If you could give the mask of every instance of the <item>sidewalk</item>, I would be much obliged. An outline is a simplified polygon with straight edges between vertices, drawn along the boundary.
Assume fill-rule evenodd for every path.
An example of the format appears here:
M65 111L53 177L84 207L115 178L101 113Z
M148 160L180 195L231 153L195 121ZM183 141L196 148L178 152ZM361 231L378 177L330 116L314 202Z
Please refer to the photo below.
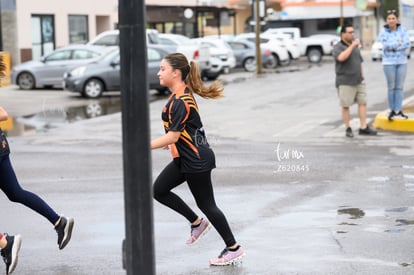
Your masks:
M409 132L414 133L414 96L406 99L403 103L403 111L408 117L408 119L396 118L389 122L388 118L389 110L384 111L376 115L373 125L373 127L384 130L388 131Z

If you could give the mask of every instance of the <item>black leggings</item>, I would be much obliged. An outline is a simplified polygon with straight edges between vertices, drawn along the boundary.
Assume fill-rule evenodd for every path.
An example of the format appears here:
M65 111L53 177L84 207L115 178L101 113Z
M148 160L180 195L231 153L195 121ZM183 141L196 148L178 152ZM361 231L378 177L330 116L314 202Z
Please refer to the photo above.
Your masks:
M54 224L59 220L59 215L41 198L37 195L29 191L23 189L19 184L9 158L9 156L0 157L0 188L6 195L10 201L20 203L30 208L43 216L48 219L50 223Z
M178 165L173 161L166 166L155 181L153 188L154 192L154 198L159 202L167 206L182 215L192 224L198 217L182 199L174 193L171 190L186 181L195 200L197 205L216 229L224 241L227 247L232 246L237 243L236 242L228 223L223 213L217 206L214 198L214 194L211 179L211 170L206 172L198 173L181 173Z

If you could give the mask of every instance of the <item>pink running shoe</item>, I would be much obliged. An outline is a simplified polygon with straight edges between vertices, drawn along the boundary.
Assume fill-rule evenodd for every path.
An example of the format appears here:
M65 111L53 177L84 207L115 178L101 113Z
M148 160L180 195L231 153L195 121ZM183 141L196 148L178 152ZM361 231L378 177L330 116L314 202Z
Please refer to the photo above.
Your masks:
M210 230L211 226L211 225L207 219L202 219L200 224L196 227L192 227L191 230L191 234L190 238L186 241L186 244L191 245L193 245L198 242L199 239L203 236Z
M225 248L217 258L210 259L210 265L217 266L223 266L227 265L236 264L237 262L241 262L241 259L246 255L240 245L236 251L231 251L227 248Z

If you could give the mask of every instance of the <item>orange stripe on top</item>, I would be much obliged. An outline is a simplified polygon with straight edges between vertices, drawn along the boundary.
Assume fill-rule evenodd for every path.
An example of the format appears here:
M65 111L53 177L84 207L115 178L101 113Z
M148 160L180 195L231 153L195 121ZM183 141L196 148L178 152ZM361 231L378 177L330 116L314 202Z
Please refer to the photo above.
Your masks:
M181 157L180 156L178 150L175 144L171 144L170 147L171 154L173 158Z
M184 84L172 94L171 97L174 96L178 99L185 94L186 85ZM171 144L170 147L171 154L173 158L181 157L175 144ZM187 103L183 100L184 103L186 108L186 115L184 119L185 120L187 120L189 116L190 110L190 108ZM169 122L171 122L172 121L171 112L174 101L172 101L169 107L168 114ZM180 136L180 139L184 139Z

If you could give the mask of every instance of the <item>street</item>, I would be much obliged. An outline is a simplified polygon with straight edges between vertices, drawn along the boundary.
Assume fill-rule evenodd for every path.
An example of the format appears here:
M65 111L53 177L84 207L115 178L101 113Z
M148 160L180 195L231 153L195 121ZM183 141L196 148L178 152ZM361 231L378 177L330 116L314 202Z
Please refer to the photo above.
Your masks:
M237 240L244 248L246 255L241 265L224 267L210 267L207 260L220 254L225 245L213 229L194 247L187 247L185 243L191 228L184 218L154 201L154 233L157 274L222 274L226 275L253 274L414 274L414 142L412 134L379 131L378 136L356 136L352 139L346 138L334 85L334 64L328 57L320 64L312 66L299 62L281 71L259 75L241 72L223 76L225 83L225 98L217 100L197 99L209 142L216 154L217 167L213 172L216 201L225 214ZM3 217L2 230L12 234L22 234L23 242L15 274L126 274L122 267L121 245L125 234L124 221L121 117L118 107L119 96L115 94L98 101L87 100L60 90L21 91L14 87L2 87L0 91L1 104L13 117L17 128L10 132L11 158L22 187L40 195L58 212L76 218L72 240L64 250L58 251L56 232L47 220L25 207L10 202L4 195L0 202ZM386 85L380 62L373 62L366 54L364 68L368 97L368 122L372 121L377 113L387 110ZM165 99L151 96L150 111L151 137L162 135L163 131L160 115ZM168 151L158 150L152 152L153 180L171 159ZM414 97L413 62L411 58L403 95L407 99ZM183 184L175 190L191 206L196 207L187 186ZM89 106L89 110L104 109L107 115L89 115L79 106ZM355 105L351 110L353 130L357 133L359 124ZM23 123L33 117L28 127ZM77 109L74 116L68 110Z

